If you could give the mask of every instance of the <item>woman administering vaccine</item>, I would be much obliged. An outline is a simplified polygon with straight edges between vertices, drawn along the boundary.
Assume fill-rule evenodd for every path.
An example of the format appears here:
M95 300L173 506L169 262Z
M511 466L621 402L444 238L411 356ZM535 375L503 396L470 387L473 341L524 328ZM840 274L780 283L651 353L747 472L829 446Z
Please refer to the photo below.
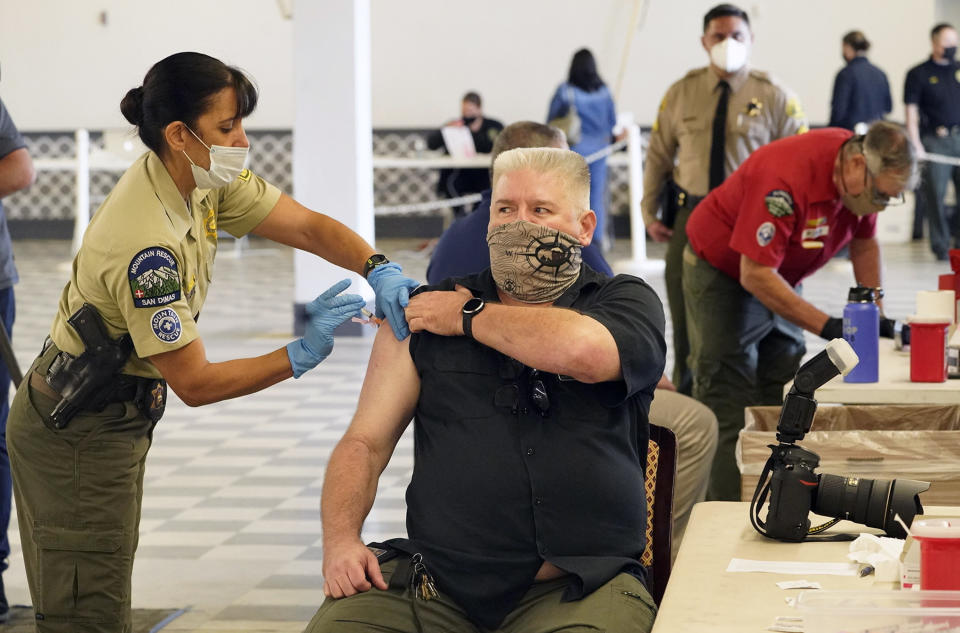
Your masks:
M25 564L39 631L130 631L132 563L137 544L145 461L154 426L164 410L167 383L187 405L197 406L252 393L313 368L332 351L334 328L362 311L363 298L343 292L350 284L344 279L308 304L305 336L267 355L210 363L195 325L211 283L219 228L239 237L250 233L315 254L338 266L364 275L376 293L377 316L385 316L399 340L409 333L403 314L409 289L418 285L350 229L325 215L309 210L244 167L249 145L241 122L257 105L257 89L241 71L200 53L179 53L161 60L148 71L142 86L129 90L120 108L150 150L130 167L93 217L73 264L72 275L63 292L47 343L20 387L11 408L7 430Z

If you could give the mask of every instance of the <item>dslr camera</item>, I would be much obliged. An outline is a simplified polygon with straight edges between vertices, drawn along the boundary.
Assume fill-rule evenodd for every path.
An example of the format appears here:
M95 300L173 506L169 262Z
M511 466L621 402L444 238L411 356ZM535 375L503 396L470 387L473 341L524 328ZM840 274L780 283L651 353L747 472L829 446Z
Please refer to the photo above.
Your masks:
M871 479L814 473L820 461L818 455L797 445L810 429L817 406L814 391L838 374L846 375L860 360L846 341L838 338L829 342L825 350L799 368L792 387L785 397L777 427L777 445L770 445L772 452L765 465L751 502L750 515L752 526L763 536L787 542L800 542L806 540L852 540L856 535L842 534L817 536L843 519L884 530L889 537L906 538L906 530L894 519L898 515L908 526L922 510L918 494L929 489L929 482L901 479ZM824 524L812 527L809 513L832 518ZM769 505L765 519L760 518L759 513L769 494Z

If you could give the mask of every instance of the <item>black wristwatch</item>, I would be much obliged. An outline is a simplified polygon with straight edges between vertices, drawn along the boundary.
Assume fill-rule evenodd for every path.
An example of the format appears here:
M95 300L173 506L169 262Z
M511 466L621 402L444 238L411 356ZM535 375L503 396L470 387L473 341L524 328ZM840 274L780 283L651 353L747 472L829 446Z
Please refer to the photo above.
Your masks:
M484 309L485 303L482 299L474 297L466 301L462 307L462 324L464 335L469 338L473 339L472 328L472 319Z
M369 257L364 264L363 273L364 278L367 278L371 271L378 266L386 264L390 261L385 255L377 253Z

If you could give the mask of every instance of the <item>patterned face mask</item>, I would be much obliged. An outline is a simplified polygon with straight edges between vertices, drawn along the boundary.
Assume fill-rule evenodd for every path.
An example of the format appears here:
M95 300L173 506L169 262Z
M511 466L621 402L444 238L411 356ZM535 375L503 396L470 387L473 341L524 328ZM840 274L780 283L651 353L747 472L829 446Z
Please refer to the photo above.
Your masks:
M491 271L498 288L515 299L529 303L541 303L553 301L575 282L579 274L582 259L581 244L576 238L557 229L521 220L490 229L487 238L490 253Z

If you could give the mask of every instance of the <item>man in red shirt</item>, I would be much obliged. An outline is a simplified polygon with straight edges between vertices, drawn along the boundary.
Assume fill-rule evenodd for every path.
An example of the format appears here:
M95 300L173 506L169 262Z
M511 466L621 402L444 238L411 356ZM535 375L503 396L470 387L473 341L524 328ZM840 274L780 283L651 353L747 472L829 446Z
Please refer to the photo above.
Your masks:
M686 227L690 244L684 253L683 286L690 337L694 397L710 407L719 419L719 442L708 491L710 500L739 500L741 487L733 450L746 406L781 404L784 384L792 379L805 352L802 329L829 339L842 336L842 320L828 315L799 296L799 284L848 244L856 282L869 287L881 287L880 251L876 236L876 212L903 201L903 193L917 178L916 154L904 131L893 123L877 122L865 136L855 136L848 130L830 128L779 140L755 151L730 178L695 208Z

